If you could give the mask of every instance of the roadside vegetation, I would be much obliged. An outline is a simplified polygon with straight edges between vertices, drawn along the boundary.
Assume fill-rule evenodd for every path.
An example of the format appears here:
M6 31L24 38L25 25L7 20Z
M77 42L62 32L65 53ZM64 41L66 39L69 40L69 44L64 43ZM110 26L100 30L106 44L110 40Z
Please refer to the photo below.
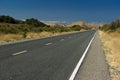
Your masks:
M87 30L91 28L84 27L77 25L71 26L73 27L68 27L60 26L56 25L52 27L48 25L44 24L46 23L41 22L38 20L34 18L27 19L24 21L18 20L12 17L3 15L1 16L0 17L0 43L9 42L19 40L25 39L38 38L43 37L50 36L58 34L60 34L68 32L72 32L76 31Z
M100 31L100 37L103 44L103 46L105 53L108 64L109 64L109 68L111 76L111 80L120 80L120 19L117 20L109 24L105 24L105 25L101 27L99 33Z
M104 31L105 32L116 32L120 33L120 19L116 19L118 20L112 22L109 24L104 24L101 28L100 26L100 30Z

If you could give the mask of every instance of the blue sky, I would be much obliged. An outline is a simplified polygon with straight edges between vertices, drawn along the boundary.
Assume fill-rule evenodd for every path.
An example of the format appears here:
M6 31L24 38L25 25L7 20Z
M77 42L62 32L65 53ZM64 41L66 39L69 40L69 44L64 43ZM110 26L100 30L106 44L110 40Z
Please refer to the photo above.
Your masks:
M20 19L33 18L31 17L36 18L43 21L56 21L67 22L84 21L88 22L103 23L110 22L118 18L120 18L120 0L0 0L0 15L9 15L15 18Z

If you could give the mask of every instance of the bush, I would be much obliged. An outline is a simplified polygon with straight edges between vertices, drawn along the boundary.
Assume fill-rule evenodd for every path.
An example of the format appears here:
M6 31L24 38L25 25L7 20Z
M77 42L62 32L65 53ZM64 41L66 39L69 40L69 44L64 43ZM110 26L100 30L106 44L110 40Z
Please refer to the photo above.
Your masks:
M120 19L117 20L108 24L103 25L100 29L104 31L114 32L115 31L120 28Z
M83 28L82 27L78 25L74 25L73 27L72 25L72 30L75 31L79 31Z
M18 23L19 21L14 19L13 17L2 15L4 16L0 16L0 22L9 23Z
M32 18L30 19L26 19L25 23L33 27L42 27L47 26L45 24L37 20L37 19Z

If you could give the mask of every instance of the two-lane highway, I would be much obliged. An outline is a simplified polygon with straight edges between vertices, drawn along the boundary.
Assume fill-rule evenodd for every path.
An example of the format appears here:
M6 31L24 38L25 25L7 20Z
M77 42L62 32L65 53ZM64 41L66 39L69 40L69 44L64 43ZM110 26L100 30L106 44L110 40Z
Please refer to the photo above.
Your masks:
M5 45L1 45L0 48L0 80L68 80L77 64L84 52L87 46L95 33L95 31L94 30L90 30L92 31L81 32L63 35L46 38L33 40L29 41L22 42L11 44Z

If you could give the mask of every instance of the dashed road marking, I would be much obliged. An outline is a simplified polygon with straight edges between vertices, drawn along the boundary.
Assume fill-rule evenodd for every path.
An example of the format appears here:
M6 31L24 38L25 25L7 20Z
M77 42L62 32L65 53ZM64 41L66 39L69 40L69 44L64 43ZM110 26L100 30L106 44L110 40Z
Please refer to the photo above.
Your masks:
M71 38L73 37L69 37L67 38Z
M51 43L46 43L45 45L47 46L53 44Z
M27 52L27 50L23 50L25 51L22 51L12 54L14 56L22 54Z
M59 41L64 41L66 39L62 39Z

